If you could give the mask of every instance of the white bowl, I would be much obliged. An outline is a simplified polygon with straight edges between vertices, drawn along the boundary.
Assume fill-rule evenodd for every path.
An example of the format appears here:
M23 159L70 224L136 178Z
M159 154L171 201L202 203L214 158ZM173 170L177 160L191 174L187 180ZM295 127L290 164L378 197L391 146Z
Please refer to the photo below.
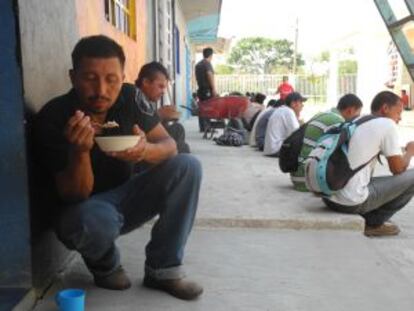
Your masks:
M95 137L95 140L101 150L105 152L113 152L122 151L132 147L136 145L140 139L140 136L136 135L130 135L126 136L113 136L99 137Z

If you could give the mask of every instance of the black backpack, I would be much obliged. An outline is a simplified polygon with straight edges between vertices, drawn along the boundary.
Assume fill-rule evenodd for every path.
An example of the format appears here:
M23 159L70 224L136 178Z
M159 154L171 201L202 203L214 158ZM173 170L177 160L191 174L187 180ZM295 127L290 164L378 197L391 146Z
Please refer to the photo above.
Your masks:
M303 143L305 131L308 123L302 125L283 141L283 143L279 152L279 166L282 172L287 173L293 172L297 171L299 164L299 160L298 160L301 150Z
M236 129L231 127L227 126L224 131L224 133L217 138L213 138L217 145L226 146L234 146L238 147L243 145L244 143L244 134L243 130Z

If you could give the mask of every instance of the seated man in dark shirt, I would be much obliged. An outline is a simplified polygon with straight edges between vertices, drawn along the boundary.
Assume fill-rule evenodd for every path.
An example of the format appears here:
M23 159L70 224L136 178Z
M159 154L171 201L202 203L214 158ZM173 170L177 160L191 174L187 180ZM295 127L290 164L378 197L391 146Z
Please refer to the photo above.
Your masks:
M202 293L202 287L195 283L184 279L181 266L186 242L191 230L197 207L201 175L201 166L197 159L189 155L177 155L176 144L160 123L157 115L145 96L132 85L123 84L125 57L121 46L106 36L92 36L79 40L72 53L73 68L70 72L73 89L66 94L53 99L43 107L37 116L35 127L36 154L45 172L53 181L60 203L56 211L55 229L58 237L68 248L78 251L92 274L96 285L108 289L121 290L129 288L131 284L120 262L120 253L115 244L116 238L135 229L155 216L160 215L152 229L151 239L146 247L146 256L144 286L165 291L181 299L194 299ZM140 135L141 139L135 146L124 151L103 153L94 142L94 136L103 133L102 124L113 120L120 126L110 130L117 135ZM141 84L151 88L154 95L162 94L167 86L168 76L166 72L150 77L143 77ZM152 164L151 168L138 174L132 174L134 164L142 161Z

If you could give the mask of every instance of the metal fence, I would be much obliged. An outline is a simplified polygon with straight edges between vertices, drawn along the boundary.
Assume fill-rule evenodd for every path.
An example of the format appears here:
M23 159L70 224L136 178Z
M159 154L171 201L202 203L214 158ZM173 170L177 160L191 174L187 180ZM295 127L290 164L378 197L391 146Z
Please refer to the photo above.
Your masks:
M275 93L278 85L282 82L283 75L216 75L215 77L218 93L228 93L237 91L242 93L251 92L259 92L270 95ZM319 102L325 102L328 94L328 76L298 75L290 78L291 82L294 86L296 90L312 100ZM356 93L356 75L343 75L338 76L337 87L337 94L340 95L347 93Z

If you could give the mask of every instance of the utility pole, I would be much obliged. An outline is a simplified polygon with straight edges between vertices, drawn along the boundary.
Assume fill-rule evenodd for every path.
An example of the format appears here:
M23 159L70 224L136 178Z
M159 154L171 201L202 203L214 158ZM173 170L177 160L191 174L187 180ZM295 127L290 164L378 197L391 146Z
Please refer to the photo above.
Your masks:
M294 48L293 68L293 74L296 75L297 67L297 53L298 35L298 17L296 18L295 31Z

